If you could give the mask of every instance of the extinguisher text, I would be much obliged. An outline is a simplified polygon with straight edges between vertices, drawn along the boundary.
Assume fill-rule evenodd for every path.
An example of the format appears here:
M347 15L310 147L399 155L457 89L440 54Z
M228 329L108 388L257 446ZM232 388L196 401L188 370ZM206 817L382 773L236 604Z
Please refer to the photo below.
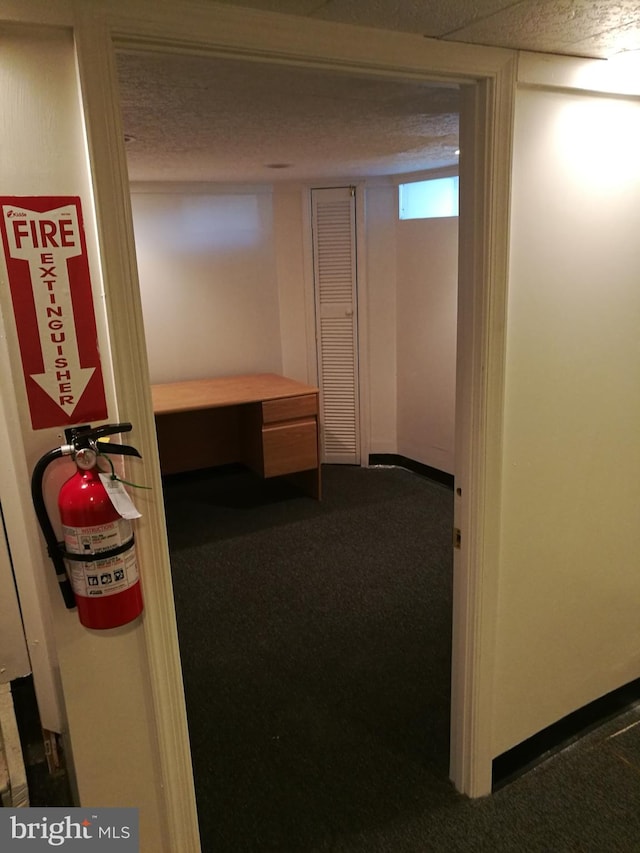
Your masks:
M65 317L63 305L58 303L56 288L57 280L57 272L52 253L40 253L40 284L46 287L49 303L46 307L47 328L49 332L49 339L54 348L55 359L54 361L58 403L61 407L68 406L74 407L75 401L71 381L71 373L69 369L69 358L64 345L67 340L65 324L73 322L73 317ZM14 225L20 224L14 221Z
M28 332L23 327L21 349L25 373L32 381L26 384L33 412L38 404L37 419L47 422L59 418L42 396L42 391L55 405L56 410L68 418L82 409L79 405L95 373L99 358L86 336L79 337L80 323L94 323L93 309L79 205L73 199L62 205L43 211L11 204L3 204L0 225L10 261L13 295L20 305L29 305L29 300L23 298L26 281L30 286L33 296L32 309L20 307L21 317L28 318ZM92 394L97 390L92 382ZM85 396L85 406L90 401Z
M29 247L37 249L50 247L57 248L67 248L76 246L73 223L71 219L48 220L44 219L12 219L15 243L18 249L22 248L25 241Z

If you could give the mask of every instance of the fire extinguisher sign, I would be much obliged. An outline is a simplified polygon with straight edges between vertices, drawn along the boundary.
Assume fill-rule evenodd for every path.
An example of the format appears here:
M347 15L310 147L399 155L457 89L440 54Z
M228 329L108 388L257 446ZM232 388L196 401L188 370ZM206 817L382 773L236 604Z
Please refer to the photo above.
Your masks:
M33 430L105 419L108 413L98 345L93 299L80 199L76 197L0 197L1 212L0 225L26 389Z

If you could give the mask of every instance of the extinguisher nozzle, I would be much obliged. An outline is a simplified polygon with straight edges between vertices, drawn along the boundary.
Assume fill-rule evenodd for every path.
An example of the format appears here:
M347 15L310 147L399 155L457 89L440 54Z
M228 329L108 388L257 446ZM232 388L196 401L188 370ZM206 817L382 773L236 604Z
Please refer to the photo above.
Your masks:
M69 610L76 606L74 594L69 580L67 576L63 557L61 551L61 545L58 541L47 512L43 494L43 480L46 467L53 461L65 455L65 446L50 451L41 458L36 465L32 477L32 498L37 517L47 545L47 552L54 565L60 588L66 606Z

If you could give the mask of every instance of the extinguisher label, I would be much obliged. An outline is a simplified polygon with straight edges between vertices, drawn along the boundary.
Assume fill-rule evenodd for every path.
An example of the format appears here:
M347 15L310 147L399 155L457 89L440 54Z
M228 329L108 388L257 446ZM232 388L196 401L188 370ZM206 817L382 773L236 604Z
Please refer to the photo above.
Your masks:
M71 583L75 594L86 597L102 597L119 593L135 584L139 578L135 548L132 542L131 547L119 554L87 562L68 560ZM132 526L130 520L120 519L113 522L101 525L79 528L63 526L65 548L69 553L94 555L117 548L132 540Z

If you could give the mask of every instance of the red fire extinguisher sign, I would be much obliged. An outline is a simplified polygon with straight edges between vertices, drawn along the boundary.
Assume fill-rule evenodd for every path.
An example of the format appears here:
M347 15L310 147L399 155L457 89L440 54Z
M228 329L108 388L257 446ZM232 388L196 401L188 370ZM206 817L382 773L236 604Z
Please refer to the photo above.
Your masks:
M35 430L106 419L107 407L98 344L92 291L80 199L76 197L12 197L0 197L0 227L32 425Z

